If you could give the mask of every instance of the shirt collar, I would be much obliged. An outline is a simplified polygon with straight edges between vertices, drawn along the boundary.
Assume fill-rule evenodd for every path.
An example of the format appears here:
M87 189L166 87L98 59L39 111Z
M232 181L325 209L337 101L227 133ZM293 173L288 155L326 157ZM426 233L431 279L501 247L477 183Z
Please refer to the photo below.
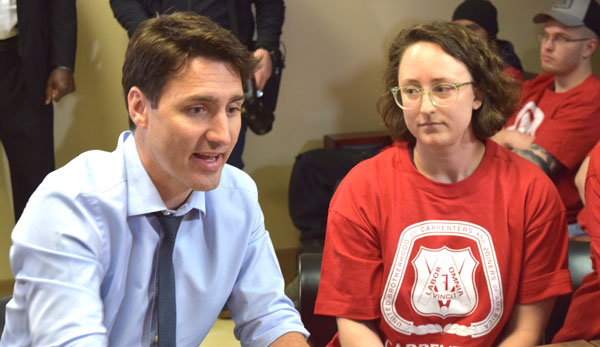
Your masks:
M127 212L129 216L148 214L167 210L173 212L177 215L183 215L193 210L200 211L204 216L206 212L205 203L205 192L201 191L193 191L184 204L175 211L168 209L164 203L160 195L142 164L136 145L132 131L124 131L119 138L119 145L123 145L123 154L125 162L127 183Z

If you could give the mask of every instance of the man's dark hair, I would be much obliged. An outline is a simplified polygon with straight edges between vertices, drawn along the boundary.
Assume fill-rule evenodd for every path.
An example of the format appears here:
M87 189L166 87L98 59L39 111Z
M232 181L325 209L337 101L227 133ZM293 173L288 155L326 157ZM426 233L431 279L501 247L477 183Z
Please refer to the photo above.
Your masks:
M473 112L471 124L476 138L483 141L493 135L502 128L515 109L519 96L519 90L518 83L503 72L505 64L490 48L487 42L471 31L458 24L450 22L434 22L430 24L417 25L401 31L394 39L389 49L388 56L388 63L383 78L383 90L377 104L378 110L393 139L409 141L414 144L417 140L409 131L405 122L403 112L395 103L393 96L390 89L398 85L398 69L404 53L409 46L419 42L429 42L439 45L446 53L464 64L470 73L476 95L482 99L482 106Z
M126 52L122 73L122 83L126 106L129 90L134 86L138 87L150 101L153 109L157 107L164 87L185 65L187 60L196 57L203 57L227 63L233 68L239 72L242 82L248 80L256 69L258 62L243 44L229 32L208 18L191 12L179 12L171 14L158 16L141 23L130 40ZM135 130L135 124L129 119L130 128Z

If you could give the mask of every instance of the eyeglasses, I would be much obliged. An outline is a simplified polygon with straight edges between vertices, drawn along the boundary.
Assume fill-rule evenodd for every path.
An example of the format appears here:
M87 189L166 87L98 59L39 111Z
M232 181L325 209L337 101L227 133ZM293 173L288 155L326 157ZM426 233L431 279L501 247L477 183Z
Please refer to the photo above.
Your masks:
M451 105L457 100L459 93L459 88L466 85L474 83L473 82L453 83L447 82L449 83L441 83L434 86L426 93L429 97L432 104L437 107L446 107ZM420 88L415 86L398 86L392 88L391 92L397 105L403 109L413 109L419 107L423 94L425 94L424 88Z
M555 44L562 45L566 43L573 42L584 41L589 40L594 38L582 38L572 39L562 36L553 36L549 34L544 32L545 33L540 33L538 36L539 41L543 43L543 42L547 42L550 41Z

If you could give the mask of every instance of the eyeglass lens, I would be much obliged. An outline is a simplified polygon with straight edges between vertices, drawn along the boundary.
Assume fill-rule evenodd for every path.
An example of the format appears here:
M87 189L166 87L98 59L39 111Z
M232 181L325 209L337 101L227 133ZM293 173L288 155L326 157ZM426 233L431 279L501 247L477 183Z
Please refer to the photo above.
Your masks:
M433 87L429 91L425 92L422 88L411 86L399 87L394 95L395 100L398 105L406 109L415 108L419 106L423 94L428 94L432 103L436 106L447 106L455 102L458 95L458 87L452 84L440 84Z

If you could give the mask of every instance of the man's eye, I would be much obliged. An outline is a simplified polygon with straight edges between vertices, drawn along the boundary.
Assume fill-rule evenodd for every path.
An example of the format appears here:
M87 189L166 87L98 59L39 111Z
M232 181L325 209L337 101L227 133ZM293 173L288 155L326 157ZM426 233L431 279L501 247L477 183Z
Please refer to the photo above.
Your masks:
M193 106L195 107L190 107L188 110L189 113L193 115L196 115L204 113L206 110L207 109L203 106Z
M558 42L563 43L568 41L569 40L565 37L561 36L556 36L554 39L555 42Z
M241 112L241 106L231 106L227 109L227 113L231 115L233 115L237 114Z

